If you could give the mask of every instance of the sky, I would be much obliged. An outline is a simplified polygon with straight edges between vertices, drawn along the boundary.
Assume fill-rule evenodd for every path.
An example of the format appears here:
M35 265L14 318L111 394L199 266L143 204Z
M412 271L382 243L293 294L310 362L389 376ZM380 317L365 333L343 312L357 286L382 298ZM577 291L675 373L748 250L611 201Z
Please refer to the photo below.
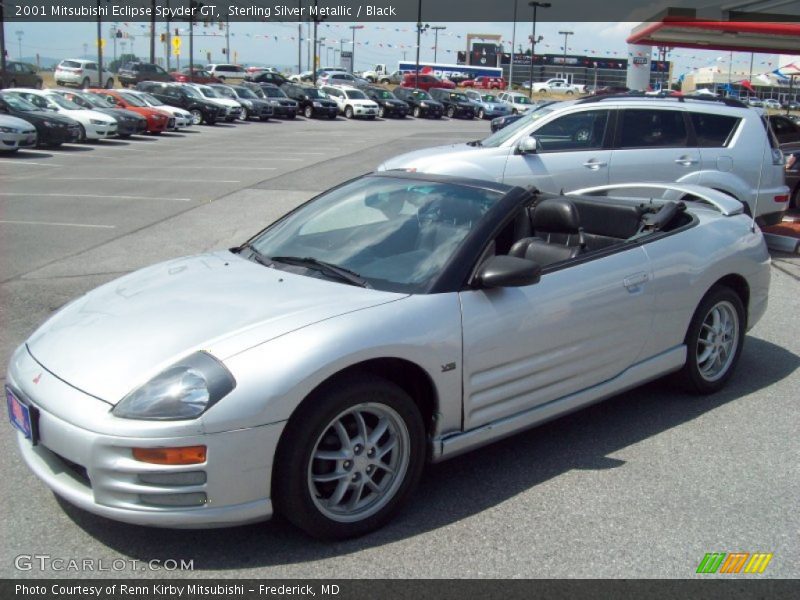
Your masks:
M11 59L19 58L21 37L21 57L81 58L95 55L96 23L15 23L6 25L6 45ZM231 52L240 64L269 65L287 71L297 71L298 23L231 23ZM573 31L567 42L568 54L627 57L628 51L625 39L637 23L562 23L538 22L536 34L544 38L536 47L537 53L563 53L564 38L558 31ZM363 29L356 30L355 71L370 68L377 63L386 63L392 71L404 56L413 61L416 51L415 23L388 23L362 23ZM456 63L456 51L466 49L466 35L472 33L501 35L506 51L511 47L513 23L457 23L430 23L445 26L438 36L437 62ZM127 37L118 41L117 52L130 51L131 45L136 55L147 58L149 51L149 24L141 23L103 23L103 35L107 40L104 56L113 58L112 28L119 28ZM667 58L675 62L674 76L702 67L715 66L727 73L731 53L711 50L676 49ZM224 31L213 25L206 27L195 25L195 63L206 63L206 51L211 53L211 62L231 62L222 53L225 43ZM326 38L325 45L348 50L352 48L352 23L322 23L317 36ZM775 55L755 54L753 75L771 71L778 67ZM733 53L733 73L747 76L751 61L750 53ZM432 61L434 57L434 33L430 31L421 37L421 61ZM516 29L516 49L529 47L530 22L518 22ZM183 39L181 62L188 65L188 23L172 23L181 30ZM333 62L334 52L323 48L319 56L322 64ZM302 53L304 70L307 62L307 48L304 42ZM163 56L163 44L157 43L157 56ZM157 33L164 31L164 23L158 23Z

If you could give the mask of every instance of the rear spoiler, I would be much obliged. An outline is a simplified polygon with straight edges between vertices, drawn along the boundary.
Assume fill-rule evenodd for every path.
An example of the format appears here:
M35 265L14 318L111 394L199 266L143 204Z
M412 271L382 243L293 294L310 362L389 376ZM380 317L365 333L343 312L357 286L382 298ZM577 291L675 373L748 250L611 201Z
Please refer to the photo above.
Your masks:
M704 186L693 184L671 183L622 183L597 186L575 190L566 193L567 196L611 196L610 192L630 190L658 190L662 191L660 198L666 200L682 200L697 201L713 205L722 215L729 216L745 213L745 205L735 198L723 192ZM639 197L641 193L636 193L632 197ZM686 199L685 196L692 196Z

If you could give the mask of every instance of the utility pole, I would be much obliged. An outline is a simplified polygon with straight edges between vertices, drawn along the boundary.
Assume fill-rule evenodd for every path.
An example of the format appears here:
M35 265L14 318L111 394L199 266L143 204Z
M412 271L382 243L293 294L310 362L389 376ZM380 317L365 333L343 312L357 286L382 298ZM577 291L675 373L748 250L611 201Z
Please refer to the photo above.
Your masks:
M529 95L533 97L533 69L535 50L535 45L537 41L536 36L537 7L546 8L551 7L551 3L547 2L529 1L528 5L532 7L533 11L531 42L531 50L529 76Z
M517 14L518 0L513 0L514 3L512 32L511 49L509 67L508 91L510 91L513 86L514 53L515 51L515 39L517 19Z
M17 30L16 29L15 34L17 36L18 42L18 60L22 61L22 39L24 34L24 30Z
M166 70L169 71L171 63L171 45L170 24L170 20L168 16L165 21L165 58ZM169 9L169 0L166 0L166 8Z
M98 87L105 88L105 83L103 80L103 47L102 28L102 24L100 0L97 0L98 17L97 18L97 50L98 62Z
M230 42L230 19L229 14L226 18L226 56L228 61L232 63L234 62L231 57Z
M418 83L420 67L420 55L421 37L421 33L430 27L427 23L423 28L422 19L422 0L418 0L418 11L417 34L416 57L415 83L415 87L418 87Z
M571 83L568 79L566 71L567 59L567 46L568 36L575 33L572 31L561 31L557 32L561 35L564 35L563 58L564 79Z
M434 31L435 38L434 53L434 63L438 62L437 61L438 43L438 31L444 30L448 27L444 26L434 26L430 28Z
M362 25L357 25L353 26L349 26L352 31L352 40L351 63L351 75L355 70L355 34L357 29L362 29L365 27Z
M298 0L298 72L298 76L302 71L302 42L303 38L302 33L302 0Z
M156 25L156 0L151 0L151 12L150 35L149 63L155 64L155 47Z
M2 79L0 79L0 87L4 88L6 85L6 52L4 28L5 28L5 17L4 19L5 9L4 2L0 0L0 72Z
M318 64L317 61L317 45L318 19L317 10L315 10L315 16L313 18L314 23L313 28L313 51L314 51L312 71L312 81L316 84ZM318 0L314 0L315 9L318 7Z

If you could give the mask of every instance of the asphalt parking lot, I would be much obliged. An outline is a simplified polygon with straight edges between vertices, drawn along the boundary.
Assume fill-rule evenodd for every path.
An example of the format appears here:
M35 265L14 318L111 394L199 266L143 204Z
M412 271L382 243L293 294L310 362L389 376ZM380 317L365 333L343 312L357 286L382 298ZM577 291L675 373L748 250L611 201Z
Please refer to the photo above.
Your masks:
M57 499L21 462L11 425L0 426L0 474L3 478L0 577L166 576L171 577L494 577L691 578L706 552L770 552L775 555L762 577L800 577L800 461L800 377L800 321L796 317L800 277L800 259L793 255L774 255L770 304L766 317L749 333L737 372L726 390L709 398L689 397L657 382L480 450L429 468L411 505L388 527L362 539L326 544L309 539L282 520L225 530L169 531L119 524L81 511ZM486 122L408 120L375 122L315 121L295 121L197 127L192 131L0 156L0 357L4 370L12 350L60 305L102 283L155 261L236 245L313 194L374 168L384 159L411 149L478 138L489 130ZM16 569L15 558L21 555L110 562L116 559L193 560L195 573L118 570L88 572Z

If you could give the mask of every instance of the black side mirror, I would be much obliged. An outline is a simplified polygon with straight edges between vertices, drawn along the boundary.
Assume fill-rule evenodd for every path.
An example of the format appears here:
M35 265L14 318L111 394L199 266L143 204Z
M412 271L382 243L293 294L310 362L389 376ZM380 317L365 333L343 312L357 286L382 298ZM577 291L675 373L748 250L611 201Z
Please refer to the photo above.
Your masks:
M504 255L497 255L489 258L481 265L474 278L474 283L480 288L515 287L528 286L539 282L541 274L541 265L526 259Z

